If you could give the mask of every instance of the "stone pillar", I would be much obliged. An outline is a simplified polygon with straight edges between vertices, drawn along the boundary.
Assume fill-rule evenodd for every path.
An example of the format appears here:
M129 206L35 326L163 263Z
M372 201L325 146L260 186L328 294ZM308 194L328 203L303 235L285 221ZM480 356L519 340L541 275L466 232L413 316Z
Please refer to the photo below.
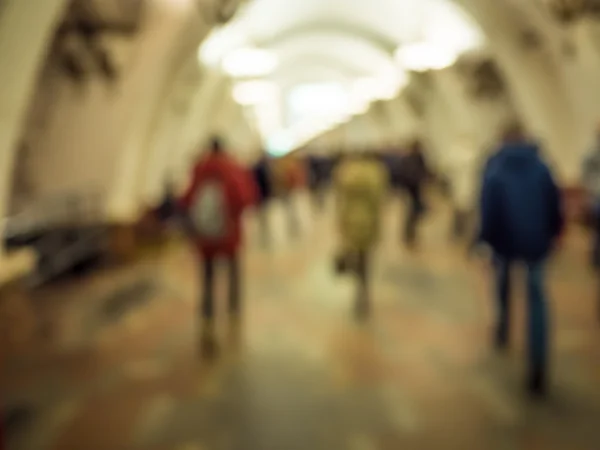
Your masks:
M564 184L571 184L578 178L580 159L586 147L585 113L583 105L577 103L572 90L568 87L570 83L583 82L567 76L562 69L565 62L558 60L549 43L545 49L527 47L522 30L532 30L544 38L549 37L544 32L543 24L525 10L523 5L529 2L502 2L495 0L456 0L475 18L488 38L489 45L505 77L515 108L522 118L528 129L540 138L550 157L556 164L559 180Z

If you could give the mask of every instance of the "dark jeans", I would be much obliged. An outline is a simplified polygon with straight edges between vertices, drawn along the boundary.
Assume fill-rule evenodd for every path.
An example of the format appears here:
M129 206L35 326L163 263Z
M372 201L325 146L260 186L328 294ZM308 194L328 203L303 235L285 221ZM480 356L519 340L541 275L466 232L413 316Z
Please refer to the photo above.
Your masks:
M420 189L409 189L408 194L408 202L409 200L408 211L404 225L404 242L408 245L414 245L416 241L417 228L424 211L424 206L421 195Z
M546 373L548 354L548 309L544 286L544 261L527 262L527 298L528 320L528 344L527 342L530 376L539 376ZM511 262L498 257L496 257L494 262L496 274L498 308L498 319L496 333L496 344L501 347L507 345L510 326L510 319L511 303L510 299L511 283Z
M203 260L203 287L201 309L202 317L209 320L214 318L214 309L215 305L214 294L214 289L216 273L216 268L218 261L216 258L207 258ZM229 306L229 310L232 315L239 315L241 306L240 297L240 290L241 278L239 260L238 255L225 260L228 266L228 270Z

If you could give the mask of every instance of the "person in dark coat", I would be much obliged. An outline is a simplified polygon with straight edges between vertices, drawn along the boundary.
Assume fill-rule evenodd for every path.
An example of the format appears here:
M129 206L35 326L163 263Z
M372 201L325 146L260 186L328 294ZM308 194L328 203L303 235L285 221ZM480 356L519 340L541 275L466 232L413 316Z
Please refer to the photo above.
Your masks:
M425 211L425 205L423 199L423 189L430 172L424 156L421 144L416 140L411 146L407 154L403 156L400 162L400 179L399 183L404 187L408 197L408 212L404 224L404 242L409 247L413 247L416 243L418 225Z
M274 197L274 191L271 171L270 160L267 154L265 152L254 166L252 169L253 174L257 187L258 191L257 214L258 212L259 225L261 229L261 237L263 245L267 246L270 240L271 228L269 222L269 201Z
M555 244L563 229L564 221L559 190L549 167L542 159L537 145L526 139L520 127L514 125L507 133L503 144L498 152L489 161L484 174L480 207L481 217L480 240L490 246L494 255L498 309L499 311L496 328L495 341L497 348L504 349L508 344L510 317L511 268L515 262L523 262L528 269L527 289L528 321L528 389L535 394L544 394L547 385L548 335L547 301L545 290L545 266Z
M328 176L328 162L326 158L315 155L310 155L307 157L308 177L308 182L309 188L313 202L317 211L322 211L325 207L325 200Z

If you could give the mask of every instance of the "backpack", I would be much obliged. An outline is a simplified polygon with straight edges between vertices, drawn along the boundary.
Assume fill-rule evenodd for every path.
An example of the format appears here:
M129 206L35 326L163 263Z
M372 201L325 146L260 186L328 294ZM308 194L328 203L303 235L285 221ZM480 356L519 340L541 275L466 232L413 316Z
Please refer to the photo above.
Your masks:
M212 179L207 181L200 186L190 210L190 214L196 233L202 238L210 240L218 240L228 237L230 230L230 223L228 215L228 208L227 199L224 186L220 181Z

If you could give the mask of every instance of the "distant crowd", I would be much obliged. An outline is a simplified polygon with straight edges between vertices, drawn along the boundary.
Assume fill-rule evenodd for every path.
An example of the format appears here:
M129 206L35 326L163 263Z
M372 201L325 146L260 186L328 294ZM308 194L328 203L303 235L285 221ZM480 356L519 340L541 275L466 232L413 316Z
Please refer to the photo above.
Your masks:
M538 144L516 123L505 128L502 139L481 165L473 155L456 156L443 175L434 172L427 162L427 153L420 142L415 142L403 150L341 152L328 158L299 152L275 159L265 153L252 167L243 167L225 149L220 139L214 138L195 166L189 186L181 198L171 198L174 208L162 208L163 215L177 217L196 248L200 263L202 292L200 303L203 339L209 348L214 348L214 283L217 260L222 258L229 267L229 308L231 321L237 325L242 319L242 271L240 257L242 246L242 212L254 206L259 217L264 245L270 245L271 230L266 206L274 199L283 203L287 210L290 234L295 237L300 231L293 193L301 189L309 190L316 210L323 210L327 193L332 192L336 201L335 222L340 242L332 264L337 273L355 277L357 281L355 316L361 320L368 318L373 306L369 286L370 262L380 235L382 212L390 193L401 195L407 203L402 236L404 247L414 251L418 249L419 225L428 208L424 192L428 186L436 185L446 193L455 211L452 236L463 240L471 255L487 255L495 274L495 304L498 310L492 343L499 352L508 347L510 332L512 268L517 262L527 267L528 355L527 389L533 394L543 394L548 386L549 319L545 288L546 263L559 243L565 224L560 190ZM592 214L600 218L600 145L584 162L584 180L588 190ZM600 226L595 226L597 238L593 253L595 263L600 265Z

